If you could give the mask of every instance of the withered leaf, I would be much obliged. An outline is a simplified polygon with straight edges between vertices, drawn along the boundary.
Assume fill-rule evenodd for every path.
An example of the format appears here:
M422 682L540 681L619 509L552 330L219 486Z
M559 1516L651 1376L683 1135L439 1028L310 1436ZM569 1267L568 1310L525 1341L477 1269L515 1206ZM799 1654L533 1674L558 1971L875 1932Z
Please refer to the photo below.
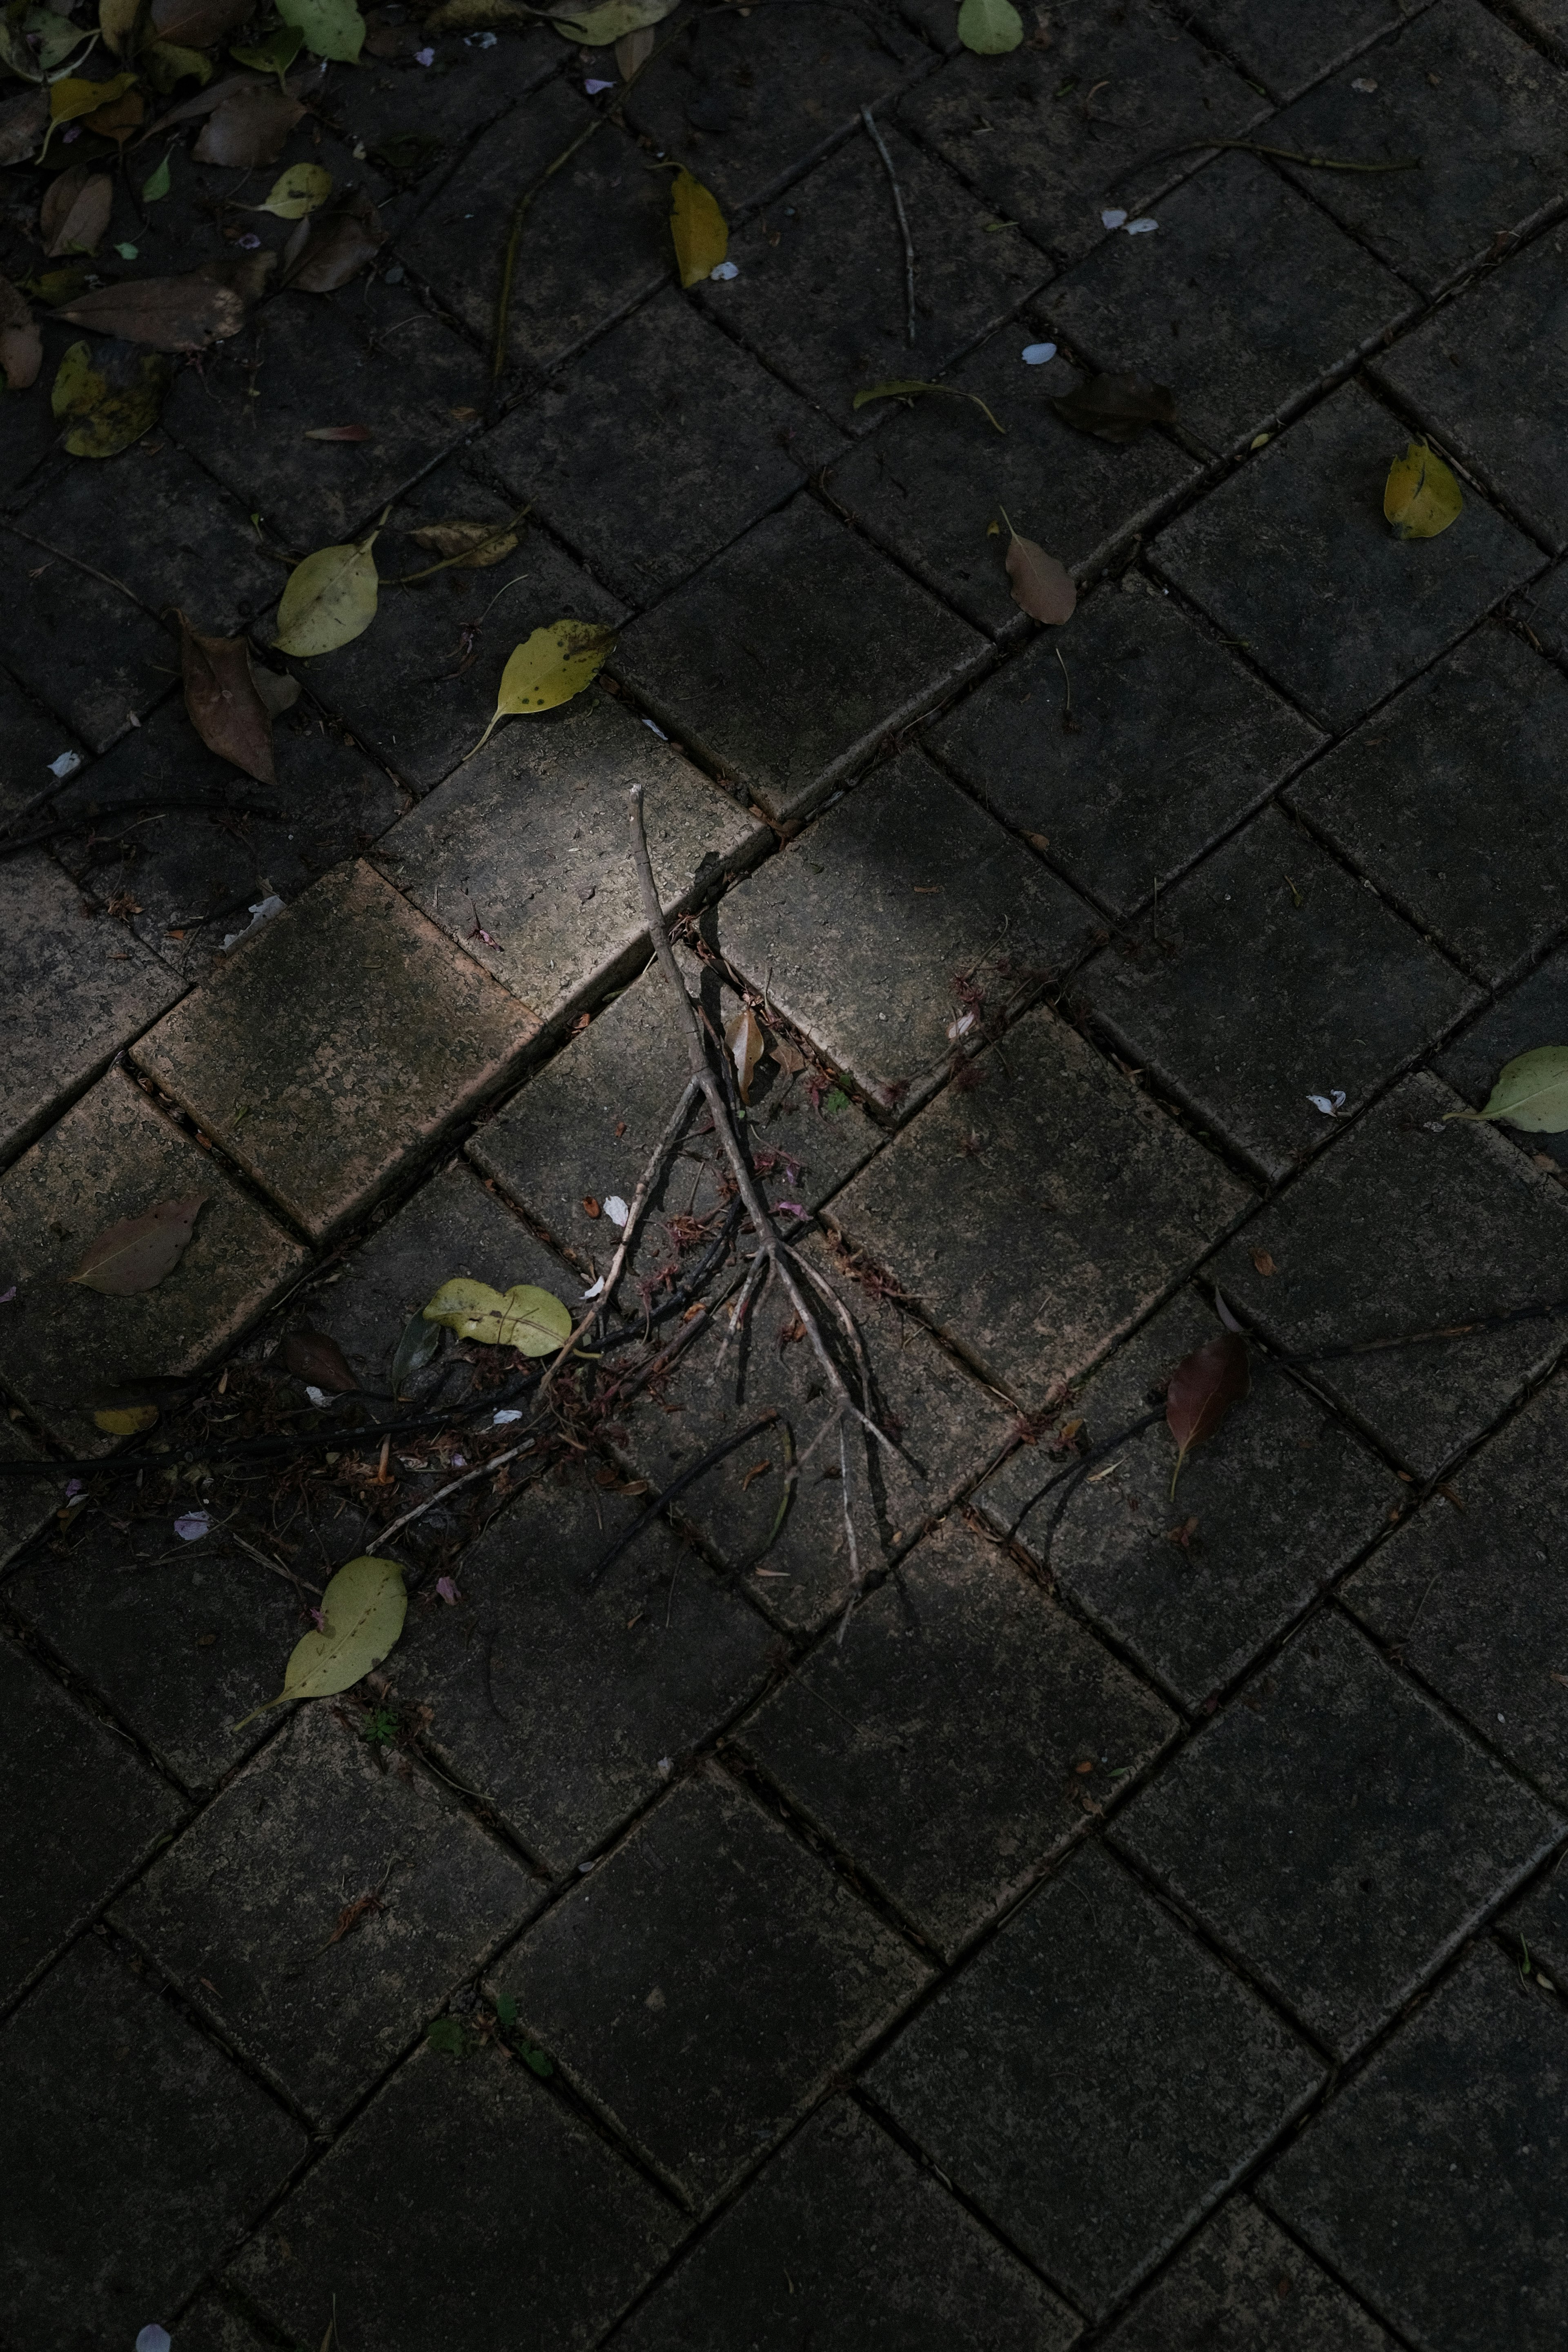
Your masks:
M79 164L58 174L44 196L40 209L39 233L46 255L50 257L76 252L94 253L107 230L112 206L113 184L110 176Z
M96 366L88 343L78 341L64 353L51 390L52 411L65 425L61 446L72 456L105 460L129 446L157 422L173 375L169 361L158 352L109 350Z
M166 352L194 352L237 333L244 323L247 307L237 292L195 272L183 278L150 278L94 289L62 308L55 314L71 324Z
M315 294L329 294L350 281L375 255L386 239L374 206L362 199L327 216L302 221L290 237L285 249L280 284Z
M1127 374L1106 373L1088 377L1068 394L1053 398L1051 405L1066 423L1113 444L1125 446L1136 441L1151 423L1174 421L1174 399L1169 388Z
M745 1004L726 1024L724 1034L726 1046L736 1072L742 1103L748 1104L755 1069L765 1050L765 1041L761 1025L750 1006Z
M460 520L415 527L408 534L416 543L441 557L454 561L457 568L487 568L502 560L519 544L517 532L501 525Z
M215 46L245 24L255 11L252 0L153 0L150 13L152 26L160 40L197 49Z
M1250 1384L1250 1360L1247 1343L1242 1334L1226 1329L1202 1344L1178 1364L1167 1390L1166 1421L1179 1448L1171 1490L1173 1495L1176 1481L1190 1449L1216 1432L1232 1405L1247 1396Z
M42 362L42 336L25 296L8 281L0 278L0 370L9 391L24 391L37 380Z
M317 441L356 444L367 441L372 437L369 428L361 423L304 429L303 437Z
M196 161L227 166L249 168L268 164L276 159L289 131L306 110L293 97L279 89L258 82L241 84L215 109L198 138L193 152Z
M282 715L297 702L301 691L300 681L289 673L274 671L250 656L249 663L252 684L268 715L274 719Z
M205 635L192 630L183 613L177 614L181 630L182 667L186 710L197 733L211 751L260 782L276 782L271 738L272 715L257 687L245 639Z
M191 1238L195 1220L207 1197L198 1194L160 1203L136 1217L116 1223L96 1237L68 1280L107 1296L130 1296L149 1290L162 1281L178 1262Z
M1072 577L1058 559L1047 553L1041 545L1013 531L1005 559L1014 602L1042 625L1061 625L1072 617L1078 597Z
M279 1352L284 1369L296 1377L324 1391L345 1394L355 1392L359 1385L335 1339L307 1326L287 1334Z
M83 127L93 133L110 139L121 148L144 120L145 104L139 91L132 89L105 103L85 118Z
M0 103L0 167L31 159L42 145L50 122L48 92L41 89L25 91Z

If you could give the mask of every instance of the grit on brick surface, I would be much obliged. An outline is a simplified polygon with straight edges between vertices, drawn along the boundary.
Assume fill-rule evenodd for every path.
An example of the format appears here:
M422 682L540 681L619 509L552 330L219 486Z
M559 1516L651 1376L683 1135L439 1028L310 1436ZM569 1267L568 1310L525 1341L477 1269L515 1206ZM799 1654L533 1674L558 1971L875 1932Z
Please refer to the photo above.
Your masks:
M1567 0L1020 0L1015 47L972 50L976 0L680 0L660 23L594 46L501 0L367 0L359 58L257 64L273 0L125 12L54 0L0 39L0 2352L1558 2352L1568 2338L1568 1128L1478 1117L1518 1056L1568 1044ZM54 313L150 276L241 289L237 331L171 353L161 414L109 457L73 456L50 395L72 342L110 373L147 352ZM182 688L182 618L291 700L255 774L200 735ZM357 543L377 569L369 623L325 652L282 652L279 594L302 557ZM270 190L311 166L366 232L349 279L315 292ZM497 716L512 653L562 621L605 633L603 668L562 704ZM1463 504L1436 536L1401 539L1383 511L1388 469L1414 440L1453 468ZM82 1279L107 1229L195 1201L187 1244L136 1288ZM688 173L726 218L724 265L683 285L669 224ZM1013 593L1015 533L1067 567L1076 609L1042 626ZM275 153L218 163L233 89L277 120ZM91 251L49 230L79 166L110 208ZM795 1261L763 1282L729 1139ZM333 1577L368 1559L405 1606L361 1627ZM48 118L123 66L142 119ZM635 805L675 957L660 965L633 853ZM1234 1392L1190 1430L1183 1398L1218 1364ZM729 1107L681 1103L695 1040ZM1109 379L1150 415L1088 429Z

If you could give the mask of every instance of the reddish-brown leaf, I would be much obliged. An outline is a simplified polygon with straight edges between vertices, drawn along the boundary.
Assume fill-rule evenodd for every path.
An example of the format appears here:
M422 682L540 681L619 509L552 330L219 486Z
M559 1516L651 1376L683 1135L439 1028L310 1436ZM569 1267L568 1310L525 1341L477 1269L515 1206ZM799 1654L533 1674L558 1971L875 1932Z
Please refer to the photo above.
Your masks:
M1075 584L1065 566L1036 542L1013 532L1005 560L1014 600L1026 614L1046 625L1062 625L1072 616L1077 600Z
M0 278L0 369L9 391L22 391L32 384L40 371L42 357L41 333L25 297L6 280Z
M192 352L239 332L246 317L246 303L236 291L202 273L175 278L153 278L97 289L61 307L54 315L74 325L165 352Z
M136 1217L116 1223L96 1237L68 1280L109 1296L131 1296L154 1287L175 1265L190 1240L196 1218L207 1196L195 1195L160 1203Z
M1247 1340L1241 1334L1226 1330L1219 1333L1193 1350L1177 1367L1167 1390L1166 1420L1179 1449L1171 1491L1191 1448L1216 1432L1232 1405L1247 1396L1250 1384L1250 1359Z
M192 152L198 162L244 168L266 165L276 160L290 130L305 112L303 106L277 88L259 83L237 88L213 110Z
M112 207L113 183L108 174L91 172L88 166L79 164L58 174L45 194L40 209L39 234L47 257L54 257L75 252L94 253L107 229Z
M205 635L193 631L180 613L184 701L194 728L209 749L258 782L276 782L271 738L272 715L256 684L245 640Z
M290 1374L320 1389L343 1394L357 1391L358 1384L337 1342L329 1336L304 1326L286 1337L280 1349L280 1361Z

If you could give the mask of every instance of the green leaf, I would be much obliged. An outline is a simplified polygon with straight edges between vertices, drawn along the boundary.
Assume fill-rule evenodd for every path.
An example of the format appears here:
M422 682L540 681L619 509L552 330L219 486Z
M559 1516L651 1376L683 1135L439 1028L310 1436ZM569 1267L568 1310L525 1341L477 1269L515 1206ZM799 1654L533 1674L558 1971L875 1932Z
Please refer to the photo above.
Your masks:
M886 398L909 398L926 394L940 394L968 400L980 408L999 434L1006 433L986 404L978 395L953 385L920 380L891 380L858 391L854 394L853 406L857 410L870 402Z
M469 2036L462 2021L453 2016L442 2016L434 2021L427 2032L426 2041L430 2048L441 2054L460 2058L469 2054Z
M1525 1132L1559 1133L1568 1130L1568 1046L1544 1046L1521 1054L1504 1066L1485 1106L1479 1111L1466 1109L1447 1114L1447 1118L1471 1120L1504 1120Z
M331 174L321 165L305 163L291 165L277 179L263 204L247 209L265 212L281 219L298 220L320 207L330 196L333 184Z
M278 11L286 25L300 29L306 47L317 57L353 64L359 60L366 31L365 21L352 0L278 0Z
M289 1700L334 1695L351 1687L383 1660L396 1643L405 1623L406 1602L402 1569L395 1562L363 1555L341 1569L331 1580L321 1599L322 1630L307 1633L294 1648L286 1669L283 1691L234 1726L237 1730L268 1709Z
M1005 54L1016 48L1024 38L1023 20L1010 0L963 0L958 17L957 30L961 44L973 52L984 55Z
M510 2031L517 2024L518 2006L515 1998L503 1993L497 1996L495 2005L497 2018L503 2030Z
M475 751L480 750L502 718L534 713L562 705L584 690L598 674L615 643L615 631L599 625L567 618L535 630L527 641L514 648L502 674L496 709Z
M296 58L303 42L304 35L298 24L286 24L274 29L267 40L255 46L231 47L229 54L237 62L258 72L276 72L281 79Z
M574 1328L569 1309L551 1293L531 1285L514 1286L503 1295L489 1286L464 1276L445 1282L423 1311L425 1320L454 1329L459 1338L486 1345L510 1346L528 1358L542 1356L563 1345Z
M440 1328L426 1321L422 1312L416 1311L406 1323L394 1357L391 1370L393 1395L400 1401L407 1395L410 1382L433 1358L440 1345Z
M555 2071L552 2061L542 2050L524 2043L519 2053L525 2063L541 2078L549 2078Z
M849 1107L850 1097L842 1088L834 1087L824 1097L822 1107L825 1115L835 1116L840 1114Z
M105 362L106 373L92 365L88 344L82 341L70 346L63 356L50 395L56 417L75 419L63 436L63 446L70 455L106 459L129 446L156 423L173 374L169 360L158 352L114 353Z
M307 656L329 653L355 639L368 627L377 609L379 578L371 551L378 532L373 530L363 541L318 550L297 565L285 586L279 608L279 632L272 644L286 654Z
M172 149L142 185L141 195L144 204L163 200L170 194L172 183L170 159Z
M204 88L211 79L214 69L213 61L202 51L178 43L155 39L139 53L138 64L152 86L162 95L170 95L181 81L192 79Z
M1393 462L1385 484L1384 509L1386 519L1402 540L1434 538L1449 527L1464 509L1463 496L1453 472L1423 441L1412 439L1403 456Z

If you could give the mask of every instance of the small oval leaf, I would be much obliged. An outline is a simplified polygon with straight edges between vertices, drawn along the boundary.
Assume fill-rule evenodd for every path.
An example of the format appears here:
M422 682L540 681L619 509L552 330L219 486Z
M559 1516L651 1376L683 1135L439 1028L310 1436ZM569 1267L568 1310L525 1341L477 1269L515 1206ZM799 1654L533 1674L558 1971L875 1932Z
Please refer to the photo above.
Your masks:
M320 208L332 191L332 175L321 165L307 163L291 165L280 174L261 205L248 209L265 212L281 219L297 220Z
M1042 625L1061 625L1070 619L1076 608L1077 594L1073 580L1064 565L1036 542L1014 532L1005 559L1014 602Z
M1447 1114L1449 1118L1503 1120L1525 1132L1557 1133L1568 1130L1568 1046L1546 1046L1530 1050L1509 1062L1501 1071L1486 1103L1479 1111L1463 1110Z
M142 1433L154 1426L159 1419L158 1408L153 1403L136 1405L100 1408L93 1413L94 1425L106 1433L118 1436L130 1436Z
M495 711L475 751L480 750L502 718L512 715L528 715L562 705L584 691L599 673L615 642L615 631L597 624L567 619L536 629L525 642L514 648L502 674Z
M368 627L377 610L379 578L371 551L378 533L374 531L361 542L319 549L297 566L286 584L279 606L279 633L272 642L278 650L305 657L331 652L355 639Z
M1452 470L1420 440L1412 439L1403 456L1392 463L1384 487L1384 515L1402 540L1433 538L1447 529L1463 511L1464 499Z
M321 1598L322 1628L305 1634L293 1650L286 1669L283 1690L233 1727L239 1729L270 1708L292 1699L333 1696L349 1688L384 1659L398 1639L405 1619L406 1599L402 1570L395 1562L362 1555L333 1575Z
M677 173L671 188L670 226L682 288L686 289L708 278L728 255L728 226L717 201L710 190L683 167Z
M1005 54L1018 47L1024 37L1023 23L1017 9L1007 0L963 0L958 17L957 29L960 42L972 52L985 55Z

